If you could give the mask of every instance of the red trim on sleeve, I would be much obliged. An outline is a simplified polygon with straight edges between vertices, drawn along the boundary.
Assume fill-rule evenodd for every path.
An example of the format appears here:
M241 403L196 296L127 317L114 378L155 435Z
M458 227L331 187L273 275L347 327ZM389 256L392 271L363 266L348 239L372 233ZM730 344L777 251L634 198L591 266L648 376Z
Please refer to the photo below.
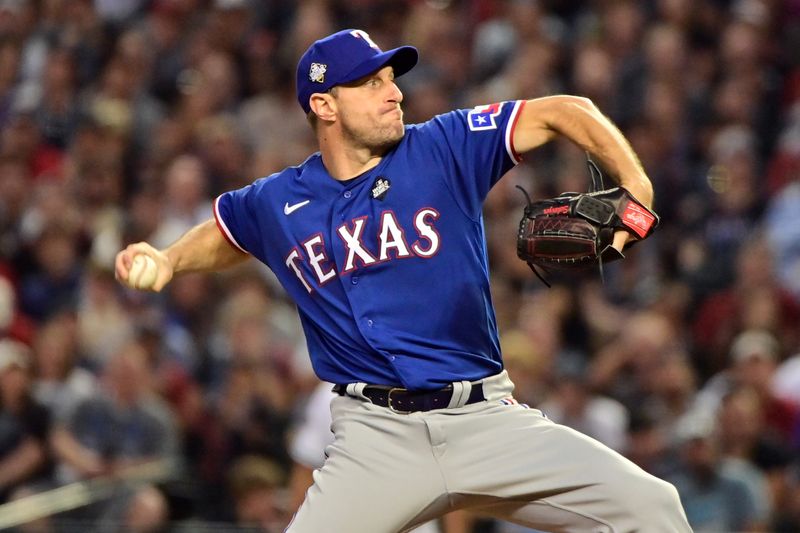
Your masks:
M238 245L229 233L227 227L221 219L218 208L219 196L214 201L213 208L213 212L216 226L222 235L229 244L233 248L243 254L248 254L248 252Z
M521 155L516 151L514 144L514 134L517 123L523 110L526 103L526 100L519 101L519 106L513 120L511 127L509 138L509 145L516 162L519 163L522 159Z

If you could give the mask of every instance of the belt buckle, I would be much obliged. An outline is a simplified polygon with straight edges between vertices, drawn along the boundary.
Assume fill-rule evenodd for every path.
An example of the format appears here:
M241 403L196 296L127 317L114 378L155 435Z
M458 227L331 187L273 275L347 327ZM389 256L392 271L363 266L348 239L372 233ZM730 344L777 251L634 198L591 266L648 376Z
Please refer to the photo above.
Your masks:
M409 414L413 411L409 410L403 410L397 409L393 406L392 401L392 393L395 392L407 390L400 387L393 387L388 391L387 398L387 403L390 410L395 413L400 414Z

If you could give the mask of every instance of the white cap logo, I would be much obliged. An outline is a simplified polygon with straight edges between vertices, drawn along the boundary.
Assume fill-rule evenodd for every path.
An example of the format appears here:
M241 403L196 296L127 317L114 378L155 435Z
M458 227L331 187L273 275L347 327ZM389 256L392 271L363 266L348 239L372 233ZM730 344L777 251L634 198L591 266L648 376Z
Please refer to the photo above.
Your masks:
M381 51L377 44L373 42L368 34L362 30L357 29L350 32L354 37L359 38L363 38L367 43L371 47L379 51Z

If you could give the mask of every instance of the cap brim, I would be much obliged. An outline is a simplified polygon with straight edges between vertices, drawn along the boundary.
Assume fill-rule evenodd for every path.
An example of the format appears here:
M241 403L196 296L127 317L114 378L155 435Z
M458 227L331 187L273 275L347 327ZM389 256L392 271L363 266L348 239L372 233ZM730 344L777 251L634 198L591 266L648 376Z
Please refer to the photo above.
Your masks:
M410 71L418 62L418 52L416 48L412 46L404 46L383 52L372 57L359 65L341 79L337 84L343 84L352 82L364 77L388 65L393 67L395 77L398 77Z

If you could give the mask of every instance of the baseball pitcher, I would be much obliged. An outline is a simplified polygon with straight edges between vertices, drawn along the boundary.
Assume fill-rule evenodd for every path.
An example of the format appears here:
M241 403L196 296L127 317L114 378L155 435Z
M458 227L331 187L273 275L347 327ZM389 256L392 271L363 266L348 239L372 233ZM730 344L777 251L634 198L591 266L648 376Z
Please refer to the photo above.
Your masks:
M151 256L156 270L151 283L136 286L158 292L179 272L220 270L253 256L271 268L298 307L315 373L323 380L336 384L331 408L334 439L326 451L327 458L287 530L292 533L405 531L454 509L465 508L542 530L580 532L690 532L675 489L601 444L513 400L513 384L504 370L490 291L482 205L490 189L523 155L561 134L589 152L642 207L652 205L652 186L624 137L586 98L555 96L523 101L508 101L440 115L423 124L403 125L402 94L394 80L417 64L418 51L409 45L383 52L362 30L343 30L313 43L300 59L297 70L297 98L318 139L319 151L301 163L216 198L213 219L196 227L163 251L142 242L130 245L116 256L116 278L127 284L135 255ZM635 234L620 227L609 244L619 252Z

